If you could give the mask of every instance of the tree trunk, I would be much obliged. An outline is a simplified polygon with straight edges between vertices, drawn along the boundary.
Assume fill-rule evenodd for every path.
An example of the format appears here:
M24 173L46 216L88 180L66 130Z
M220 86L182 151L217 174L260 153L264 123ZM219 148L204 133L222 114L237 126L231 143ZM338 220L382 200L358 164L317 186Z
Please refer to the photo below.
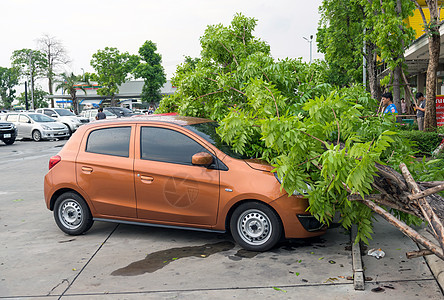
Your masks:
M366 47L367 51L366 59L367 63L368 82L370 91L372 98L377 99L381 98L380 97L380 96L377 77L376 70L376 50L375 52L376 46L372 43L368 42Z
M53 95L53 83L52 78L48 78L48 90L50 95ZM53 108L55 107L54 98L51 98L51 107Z
M399 113L401 113L400 94L401 96L400 90L401 92L400 86L401 70L401 66L399 65L397 65L394 70L393 75L393 102L395 105Z
M428 29L429 61L427 72L426 87L426 101L424 125L424 131L435 131L437 126L436 115L436 92L437 74L440 50L440 37L439 28L437 25L439 21L439 8L436 0L426 0L426 2L430 12L430 21L428 24Z

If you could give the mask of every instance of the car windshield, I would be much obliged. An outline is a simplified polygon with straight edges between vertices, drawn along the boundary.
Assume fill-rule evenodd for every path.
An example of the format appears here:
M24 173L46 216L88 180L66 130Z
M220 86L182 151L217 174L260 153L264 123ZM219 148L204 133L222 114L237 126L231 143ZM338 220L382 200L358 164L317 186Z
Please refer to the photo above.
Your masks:
M28 114L29 117L36 122L40 122L38 123L45 122L55 122L55 120L43 114Z
M75 116L75 114L70 111L66 109L53 109L61 116Z
M116 115L107 110L104 110L103 113L107 116L114 116Z
M231 157L239 159L246 159L251 158L244 155L238 153L233 150L229 145L222 141L222 140L218 134L217 135L216 128L220 125L216 122L206 122L208 123L203 123L184 126L186 128L197 134L209 142L223 152Z

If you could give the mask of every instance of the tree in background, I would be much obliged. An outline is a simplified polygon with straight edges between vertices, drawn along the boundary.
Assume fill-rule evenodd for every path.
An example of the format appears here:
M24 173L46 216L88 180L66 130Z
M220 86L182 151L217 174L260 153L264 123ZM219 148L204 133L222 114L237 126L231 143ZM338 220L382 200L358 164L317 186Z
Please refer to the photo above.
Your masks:
M34 97L35 109L48 107L48 103L47 98L44 97L48 95L48 92L44 91L39 85L37 85L34 90ZM24 107L25 107L26 103L25 94L23 91L17 98L19 106L20 105Z
M161 99L161 95L160 90L163 85L166 81L166 78L164 70L161 64L161 55L157 53L156 54L157 48L156 44L151 41L146 41L143 46L140 47L139 51L140 61L139 63L132 72L136 78L144 78L144 84L141 97L142 102L159 102Z
M70 61L67 56L66 51L61 42L54 37L50 37L49 35L43 35L38 41L38 45L41 52L45 54L47 62L46 69L46 77L48 80L48 90L50 95L53 95L53 86L56 74L62 65L66 65ZM54 107L54 99L51 99L51 107Z
M70 74L62 74L62 79L58 85L56 87L56 91L60 89L70 94L72 102L72 106L75 114L79 114L79 107L76 94L78 89L82 90L86 95L86 91L82 85L84 82L81 80L83 79L81 75L77 76L72 73Z
M414 30L408 26L404 20L413 14L414 6L411 0L360 0L365 9L366 15L365 23L367 28L373 28L368 33L368 39L372 41L377 47L378 54L383 62L386 63L390 73L380 83L392 88L393 94L393 101L399 111L401 111L401 106L400 102L401 96L401 85L409 84L402 79L407 77L402 73L405 68L405 61L404 54L405 48L409 46L414 39Z
M14 99L14 95L16 91L14 87L18 84L19 74L18 70L14 68L6 68L0 67L0 106L9 109L11 109Z
M28 79L30 83L31 95L33 95L35 90L35 83L37 79L45 77L47 68L48 62L44 53L40 51L36 50L28 49L22 49L20 50L15 50L11 58L12 66L17 69L20 75L24 80ZM35 108L35 103L32 103L32 108Z
M126 52L122 53L116 48L105 47L105 50L99 50L92 56L91 65L95 70L96 72L98 84L103 86L97 90L98 95L109 96L111 99L111 106L117 106L114 97L119 91L119 86L125 82L129 73L133 70L140 60L137 56L131 55Z
M379 85L376 74L377 57L386 64L390 72L380 84L388 86L393 90L394 101L400 111L400 89L403 76L404 60L404 49L413 41L414 33L412 29L407 27L404 20L413 13L414 6L411 0L348 0L344 1L334 0L324 0L320 8L321 18L317 39L319 50L325 54L325 58L331 69L339 73L337 83L347 85L347 79L351 83L362 83L362 59L365 54L367 65L366 69L371 94L375 99L379 99Z
M358 84L362 83L363 44L364 38L364 22L365 16L364 9L357 1L351 0L347 1L341 0L324 0L319 9L321 17L316 38L318 49L321 53L324 53L325 60L330 67L329 80L330 83L342 86L348 86L351 84Z
M424 31L428 38L429 54L429 60L426 78L426 101L424 125L424 129L427 131L433 131L437 129L436 110L436 89L437 75L440 51L440 35L439 28L441 23L440 20L440 12L442 1L434 0L425 0L430 13L430 19L428 22L422 8L416 0L411 0L419 10L424 23Z

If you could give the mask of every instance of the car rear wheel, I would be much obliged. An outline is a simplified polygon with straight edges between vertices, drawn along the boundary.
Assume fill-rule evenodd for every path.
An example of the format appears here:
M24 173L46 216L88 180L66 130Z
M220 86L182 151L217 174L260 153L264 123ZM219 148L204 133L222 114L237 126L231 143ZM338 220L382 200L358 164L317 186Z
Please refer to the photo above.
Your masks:
M280 239L282 234L282 227L281 222L277 214L269 207L264 204L256 202L248 202L243 204L242 204L234 211L230 221L230 230L235 241L243 248L247 250L260 252L268 250L275 246Z
M57 224L60 229L64 232L71 235L78 235L83 233L89 230L93 224L92 216L89 208L87 204L84 199L77 194L72 192L68 192L63 194L58 197L55 203L54 210L54 217Z
M11 145L15 142L15 138L11 138L9 139L4 139L3 142L7 145Z
M33 140L37 142L41 140L42 138L42 136L39 130L35 130L32 132L32 136Z

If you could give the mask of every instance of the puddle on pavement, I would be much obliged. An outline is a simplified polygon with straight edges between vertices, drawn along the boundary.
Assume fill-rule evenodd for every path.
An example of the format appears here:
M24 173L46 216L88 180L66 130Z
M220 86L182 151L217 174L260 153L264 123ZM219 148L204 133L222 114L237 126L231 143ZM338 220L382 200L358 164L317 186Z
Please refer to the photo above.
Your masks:
M231 242L225 241L212 244L207 244L200 246L193 246L169 249L156 252L147 255L145 259L134 262L125 267L112 272L111 275L116 276L134 276L141 275L145 273L152 273L179 259L189 257L207 258L209 256L221 252L230 250L234 248L234 244Z
M232 256L228 256L229 259L235 261L239 261L243 259L244 258L253 258L262 252L258 252L250 251L244 249L240 249L236 254Z

